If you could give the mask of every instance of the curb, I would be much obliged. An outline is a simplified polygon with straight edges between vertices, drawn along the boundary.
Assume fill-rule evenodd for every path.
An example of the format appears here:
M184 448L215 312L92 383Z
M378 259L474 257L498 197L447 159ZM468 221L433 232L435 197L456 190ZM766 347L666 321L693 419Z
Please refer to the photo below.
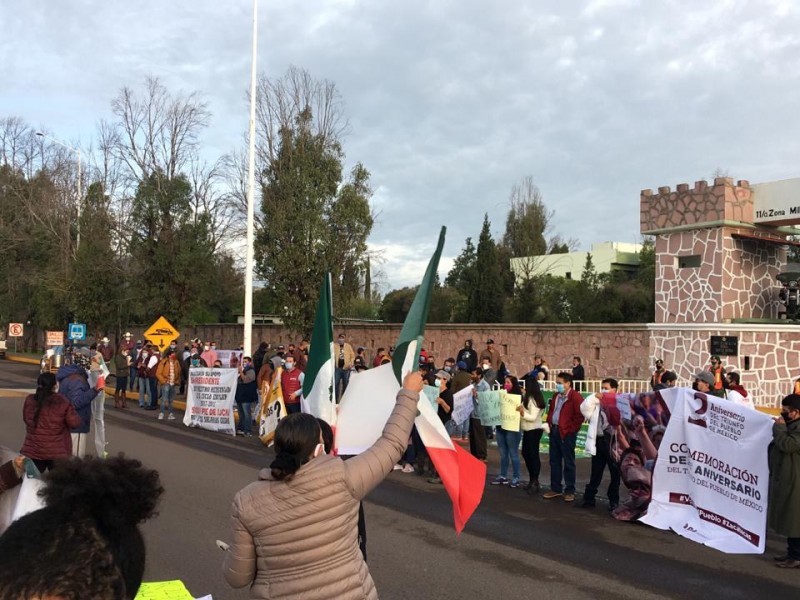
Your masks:
M129 389L125 391L126 401L138 404L139 396L138 392L134 392ZM183 400L174 399L172 403L173 408L178 410L185 411L186 407L186 402ZM104 391L106 395L113 398L116 390L116 386L106 385Z
M41 361L38 359L28 357L12 353L7 353L6 360L25 364L40 365Z

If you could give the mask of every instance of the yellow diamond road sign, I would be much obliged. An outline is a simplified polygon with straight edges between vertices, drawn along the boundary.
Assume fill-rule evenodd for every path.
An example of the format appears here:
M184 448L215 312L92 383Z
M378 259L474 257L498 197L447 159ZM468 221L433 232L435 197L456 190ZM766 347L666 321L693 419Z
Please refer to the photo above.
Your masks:
M148 329L144 333L144 337L159 348L162 353L173 340L178 340L180 336L180 332L162 316Z

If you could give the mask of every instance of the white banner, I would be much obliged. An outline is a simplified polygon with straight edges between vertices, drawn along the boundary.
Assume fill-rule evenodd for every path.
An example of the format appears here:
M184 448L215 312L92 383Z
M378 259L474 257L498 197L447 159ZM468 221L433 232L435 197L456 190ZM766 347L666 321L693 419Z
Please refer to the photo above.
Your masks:
M186 426L195 427L227 433L235 436L235 422L233 412L238 373L237 369L190 368L189 373L188 388L185 415L183 421Z
M243 353L241 350L224 350L216 349L217 359L221 362L222 368L232 368L237 369L241 364ZM207 365L208 367L212 367L212 365Z
M459 425L465 422L471 416L473 409L473 399L472 397L473 387L470 385L453 395L454 400L454 404L451 417L454 422Z
M769 478L767 448L771 440L772 419L768 416L723 399L686 389L673 389L660 392L671 413L653 473L652 498L647 513L640 521L660 529L670 529L687 538L727 553L763 553L765 546Z

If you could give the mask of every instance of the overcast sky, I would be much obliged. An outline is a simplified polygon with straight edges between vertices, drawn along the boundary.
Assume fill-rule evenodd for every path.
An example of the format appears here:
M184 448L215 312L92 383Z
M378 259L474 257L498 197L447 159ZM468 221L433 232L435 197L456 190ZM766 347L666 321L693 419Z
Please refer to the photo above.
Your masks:
M782 0L704 2L604 0L587 2L438 0L434 1L260 0L259 71L278 77L292 64L335 82L344 98L352 130L344 143L348 164L361 160L371 172L378 220L369 242L385 252L386 289L418 283L442 225L449 227L442 276L469 236L478 237L483 213L488 211L496 236L502 231L511 186L528 174L534 177L548 206L556 211L554 233L579 239L582 250L599 241L636 241L639 236L639 190L710 178L718 166L735 178L759 182L799 176L800 116L800 22L798 3ZM249 118L245 94L249 82L251 0L0 0L0 116L19 116L68 140L89 144L99 117L110 118L110 101L122 85L138 86L148 74L159 76L172 91L203 91L214 118L202 141L211 158L239 146Z

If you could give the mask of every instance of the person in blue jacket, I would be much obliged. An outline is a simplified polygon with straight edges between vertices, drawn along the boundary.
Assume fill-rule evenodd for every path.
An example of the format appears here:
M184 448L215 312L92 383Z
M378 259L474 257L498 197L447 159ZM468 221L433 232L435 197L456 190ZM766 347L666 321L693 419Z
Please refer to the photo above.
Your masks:
M87 371L79 364L71 364L60 367L56 376L59 386L58 391L70 401L81 419L80 425L71 430L73 455L81 457L85 456L88 436L92 414L92 401L98 392L89 385Z

